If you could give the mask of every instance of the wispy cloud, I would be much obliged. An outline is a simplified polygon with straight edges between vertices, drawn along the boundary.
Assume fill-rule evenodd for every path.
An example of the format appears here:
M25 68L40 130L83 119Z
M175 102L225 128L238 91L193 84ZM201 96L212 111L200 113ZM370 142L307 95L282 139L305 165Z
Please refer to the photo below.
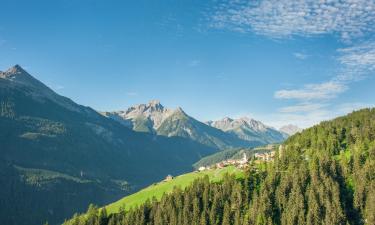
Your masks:
M274 97L278 99L295 99L303 101L322 99L330 99L335 97L339 94L347 90L347 87L343 84L338 82L331 81L327 82L318 84L308 84L303 87L304 88L298 89L286 89L275 92Z
M298 52L294 52L296 53L293 53L294 57L301 60L307 59L309 56L309 55L302 53Z
M375 71L375 40L370 40L351 47L339 49L340 56L338 59L339 63L341 64L343 68L341 73L337 77L338 80L345 81L358 80L362 79L368 75Z
M350 103L345 103L341 104L337 107L337 111L341 113L342 114L350 113L356 110L358 110L364 108L370 108L375 106L374 104L365 103L361 102L348 102Z
M284 113L292 113L309 112L319 110L327 106L327 104L315 103L302 103L300 104L299 104L291 106L283 107L279 109L279 112Z
M374 107L375 104L366 103L360 102L347 102L349 103L337 104L339 105L321 104L323 105L308 104L304 107L298 107L298 105L294 108L290 107L290 110L286 109L283 113L274 113L263 115L256 115L253 117L257 118L274 127L281 127L287 124L295 124L302 128L310 127L319 123L323 121L332 119L338 116L341 116L363 108Z
M334 104L332 100L348 90L352 84L374 74L375 66L375 37L371 36L375 31L375 0L300 0L296 1L286 0L221 0L213 13L209 14L209 26L216 29L222 29L245 33L253 33L275 39L289 39L293 41L293 37L303 37L307 38L326 35L337 38L345 47L337 50L337 72L328 80L315 83L304 84L296 88L285 88L275 91L274 95L275 99L290 100L286 103L294 102L290 105L287 105L278 109L278 113L274 116L276 123L284 123L292 121L299 121L302 126L310 126L322 120L330 119L334 117L368 105L361 103L348 103L340 105ZM294 57L301 60L305 59L310 55L300 52L293 52Z
M302 36L307 36L327 34L333 34L338 36L342 41L350 41L351 39L363 36L366 32L375 30L375 2L370 0L331 0L327 1L307 0L294 1L286 0L262 0L258 1L244 0L228 0L222 2L211 16L210 21L210 27L229 29L244 32L253 32L273 38L279 38L290 37L295 35Z

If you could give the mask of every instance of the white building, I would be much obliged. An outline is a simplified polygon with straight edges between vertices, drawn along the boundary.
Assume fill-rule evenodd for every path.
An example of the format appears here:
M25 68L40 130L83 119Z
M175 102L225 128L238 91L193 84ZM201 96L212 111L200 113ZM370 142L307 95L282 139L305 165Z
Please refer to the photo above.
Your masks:
M239 162L239 164L244 164L248 163L248 159L246 153L243 153L243 157Z
M208 169L204 166L200 166L202 167L199 167L198 171L200 171L200 172L205 170Z

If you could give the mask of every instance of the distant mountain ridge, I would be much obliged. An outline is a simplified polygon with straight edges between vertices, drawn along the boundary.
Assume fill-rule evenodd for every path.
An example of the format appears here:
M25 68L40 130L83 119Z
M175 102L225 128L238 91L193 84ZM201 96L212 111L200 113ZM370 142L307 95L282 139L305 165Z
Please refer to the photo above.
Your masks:
M209 126L191 117L184 112L182 108L170 109L166 108L157 100L153 100L146 104L141 104L133 106L124 111L107 112L101 113L104 115L138 132L143 132L170 137L181 137L190 139L213 148L219 149L242 146L251 146L258 145L258 143L252 142L247 142L239 139L222 131Z
M146 104L141 104L133 106L129 108L125 111L105 112L102 114L115 120L132 129L136 131L142 132L146 132L155 133L164 120L172 114L179 109L174 110L163 108L165 107L159 103L161 102L157 100L153 100Z
M73 212L85 210L89 203L105 204L121 197L139 188L161 179L168 174L175 175L191 171L191 165L202 157L213 153L217 150L185 138L156 136L145 133L135 132L113 120L103 116L91 108L80 105L65 97L59 95L17 65L4 72L0 72L0 185L3 189L0 193L0 217L3 224L31 225L41 224L47 220L52 224L56 224L71 216Z
M287 138L287 135L286 135L274 128L267 126L261 122L247 117L237 118L239 119L234 119L226 117L222 119L217 121L211 121L205 122L209 125L216 128L236 136L240 139L248 141L256 141L263 144L276 143L281 142Z
M304 129L302 129L295 125L289 124L290 125L282 126L279 130L289 135L290 136L302 131Z
M269 127L258 121L247 118L243 118L235 120L228 118L219 121L203 123L186 114L179 106L177 109L170 109L166 108L157 100L153 100L146 104L141 104L133 106L126 110L101 113L104 115L115 120L128 127L139 132L146 132L169 137L178 136L191 139L200 143L216 148L221 149L237 147L253 147L266 144L280 142L286 138L278 131Z

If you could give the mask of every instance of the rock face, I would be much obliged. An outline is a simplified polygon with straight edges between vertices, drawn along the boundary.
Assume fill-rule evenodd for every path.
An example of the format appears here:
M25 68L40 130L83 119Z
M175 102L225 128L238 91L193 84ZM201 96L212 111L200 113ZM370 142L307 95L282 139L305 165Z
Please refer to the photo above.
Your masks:
M146 104L140 104L123 111L107 112L102 114L111 118L132 129L139 132L146 132L169 137L177 136L191 139L205 145L219 149L238 147L253 147L266 144L280 142L284 140L285 136L278 131L258 121L244 117L239 119L232 119L227 117L218 121L211 121L203 123L186 114L181 108L173 109L165 108L158 100L153 100Z
M36 79L27 72L19 65L16 65L4 72L0 72L0 78L8 81L4 87L4 83L0 83L0 87L9 89L10 88L22 91L26 94L31 97L36 101L41 102L52 101L67 109L72 111L88 113L92 113L92 110L88 110L82 107L78 107L74 102L67 98L57 94L52 90L41 82Z
M279 129L281 131L289 135L290 136L296 134L298 132L302 132L300 131L304 130L294 125L290 124L285 126L284 126Z
M206 122L210 125L224 131L234 130L243 127L247 127L247 128L257 132L264 132L268 129L270 128L265 125L259 121L246 117L243 117L238 119L234 119L227 117L226 117L221 120L216 121L212 121Z
M155 133L165 119L171 115L177 110L167 109L163 107L158 100L153 100L146 104L141 104L133 106L129 108L125 111L105 112L104 115L118 121L124 125L129 127L136 131L145 132Z
M217 121L208 121L207 124L211 126L232 134L243 140L250 141L257 141L263 144L276 143L283 141L285 139L285 135L275 129L271 127L267 126L261 122L250 118L244 117L238 119L234 119L226 117L222 119Z
M184 112L182 108L171 109L165 108L158 100L153 100L146 104L141 104L133 106L126 110L120 111L101 113L104 115L117 121L126 126L131 128L135 131L140 132L145 132L170 137L179 137L186 138L213 148L220 149L243 146L254 146L259 145L259 143L253 142L246 142L224 132L199 121L191 117Z

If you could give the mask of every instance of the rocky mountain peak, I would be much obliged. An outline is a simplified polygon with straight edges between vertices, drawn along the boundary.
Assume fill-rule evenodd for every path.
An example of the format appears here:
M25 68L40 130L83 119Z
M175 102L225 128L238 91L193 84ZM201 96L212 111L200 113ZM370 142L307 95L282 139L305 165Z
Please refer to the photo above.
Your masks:
M292 135L293 135L298 132L302 131L302 129L295 125L289 124L290 125L286 125L280 128L279 130L289 135L289 136Z
M229 123L233 121L233 119L229 117L225 117L221 120L224 122L229 122Z
M0 78L7 80L3 85L20 90L21 90L25 93L30 96L34 99L40 101L45 101L46 98L72 111L82 112L81 111L80 107L72 102L71 100L61 96L57 94L52 90L40 81L35 78L31 75L19 65L15 65L4 72L0 72Z
M217 121L209 121L208 124L221 130L226 131L240 128L244 128L246 127L251 129L255 131L266 131L269 127L258 121L248 117L241 117L237 119L233 119L228 117L226 117L222 119Z
M155 100L151 100L148 104L151 106L160 106L161 104L159 100L153 99Z
M0 72L0 77L2 78L9 79L13 79L21 75L25 75L30 76L22 67L17 64L17 65L14 66L10 68L4 72Z
M181 107L177 107L174 111L178 113L186 114L182 108Z
M152 100L148 103L147 108L149 108L150 110L159 111L164 111L165 108L164 107L160 102L159 100Z
M175 109L170 109L166 108L161 104L159 100L152 100L145 104L141 104L130 107L125 111L109 112L105 113L106 116L113 118L117 118L116 121L120 118L128 123L150 123L153 129L157 129L161 125L164 120L173 114L177 114L186 115L186 113L180 108Z
M7 70L8 73L23 73L27 72L19 65L17 64Z
M163 105L161 105L159 101L153 100L146 104L141 104L130 107L124 112L123 110L121 113L121 114L126 115L139 115L143 114L148 115L156 112L163 113L165 109L164 109Z

